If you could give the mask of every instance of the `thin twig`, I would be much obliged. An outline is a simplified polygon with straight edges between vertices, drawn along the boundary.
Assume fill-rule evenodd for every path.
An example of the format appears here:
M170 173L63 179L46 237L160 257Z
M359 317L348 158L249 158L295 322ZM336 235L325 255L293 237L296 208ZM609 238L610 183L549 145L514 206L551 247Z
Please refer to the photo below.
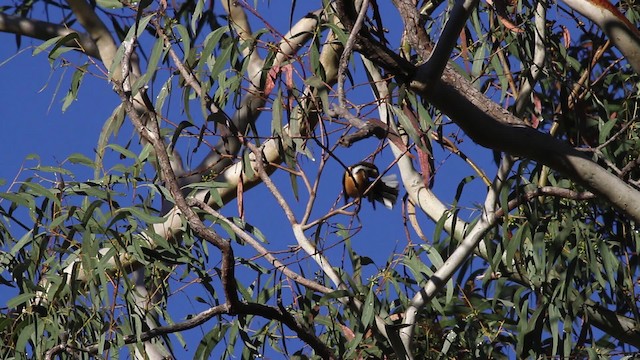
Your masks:
M290 269L279 260L271 254L273 253L262 246L262 245L246 232L233 222L223 216L201 200L190 198L186 200L190 206L197 206L207 213L211 215L218 220L224 223L231 228L235 234L239 236L242 240L254 248L262 256L266 258L268 262L278 270L282 271L287 277L304 286L315 291L326 294L333 290L308 279L298 274Z

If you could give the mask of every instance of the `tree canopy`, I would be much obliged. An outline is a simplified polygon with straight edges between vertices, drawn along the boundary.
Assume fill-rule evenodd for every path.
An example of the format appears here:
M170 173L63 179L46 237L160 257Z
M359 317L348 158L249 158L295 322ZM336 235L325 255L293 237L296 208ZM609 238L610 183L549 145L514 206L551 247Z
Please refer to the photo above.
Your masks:
M8 295L0 313L0 354L7 359L135 358L140 359L261 357L351 359L589 358L632 355L640 346L639 284L640 142L638 131L640 52L639 5L633 2L461 0L327 1L164 0L131 2L120 0L15 1L0 7L0 30L3 42L48 59L52 73L64 78L64 95L53 94L63 112L83 102L117 99L110 112L86 114L96 133L76 135L95 138L94 152L74 153L56 163L45 157L34 166L6 176L0 195L0 288ZM398 175L400 194L393 210L370 201L389 175ZM353 164L366 166L371 177L357 196L344 194L342 181L357 181Z

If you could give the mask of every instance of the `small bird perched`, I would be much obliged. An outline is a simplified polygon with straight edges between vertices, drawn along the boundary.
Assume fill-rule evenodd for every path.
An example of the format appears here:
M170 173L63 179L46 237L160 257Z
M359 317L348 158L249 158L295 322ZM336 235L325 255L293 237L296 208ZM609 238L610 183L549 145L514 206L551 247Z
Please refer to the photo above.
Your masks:
M343 187L345 195L345 203L349 197L357 199L366 196L375 208L374 200L379 202L389 209L392 209L397 199L399 192L398 188L399 184L395 174L384 176L378 181L374 180L379 177L379 170L374 164L367 162L361 162L347 168L343 177ZM369 190L365 195L368 188Z

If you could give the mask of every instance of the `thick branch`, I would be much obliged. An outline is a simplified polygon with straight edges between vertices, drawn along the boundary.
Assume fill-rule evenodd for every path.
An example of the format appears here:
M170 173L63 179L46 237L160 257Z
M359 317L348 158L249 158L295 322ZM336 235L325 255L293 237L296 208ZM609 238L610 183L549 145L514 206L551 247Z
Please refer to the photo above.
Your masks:
M400 330L400 335L411 360L413 357L410 351L413 332L419 310L427 303L443 288L453 275L471 255L488 230L492 228L498 218L495 212L496 204L499 194L513 163L511 156L506 155L503 160L494 181L487 194L484 206L479 220L468 234L464 238L445 262L430 278L426 285L412 299L409 306L405 312L403 323L410 325Z
M445 223L445 228L455 239L462 239L466 226L464 222L451 216L447 216L448 210L432 193L422 182L420 176L413 167L410 159L404 156L392 143L391 147L396 157L401 156L398 163L406 190L413 200L417 204L433 219L437 221L443 216L449 217ZM469 109L474 109L473 114L481 114L481 117L493 126L504 128L506 133L510 131L531 133L533 129L525 128L519 120L506 113L490 102L478 102L479 106L475 106L472 101L464 96L462 91L457 93L455 87L439 97L439 103L443 103L445 108L449 109L459 105L461 115ZM619 338L637 347L638 334L635 329L633 320L596 305L585 308L593 325L611 334L622 334ZM541 195L551 195L580 200L593 198L594 194L588 192L582 193L577 193L564 189L542 187L510 202L509 207L515 206L519 203ZM510 147L516 147L509 137L499 136L491 137L491 128L482 136L485 141L498 146L504 146L500 143L503 139L508 142ZM386 90L377 71L373 67L368 67L374 77L374 83L378 84L378 91L384 96ZM486 123L476 124L471 123L477 118L471 116L462 120L477 132L481 132ZM546 144L543 140L553 139L546 135L535 131L538 140L532 146L544 149ZM570 154L562 154L566 157L580 156L574 150L556 142L553 146L562 148ZM580 157L578 163L586 164L586 169L592 169L598 165L590 161ZM384 101L380 105L381 117L384 121L387 112ZM627 185L615 178L616 186L632 191ZM599 167L595 170L601 176L612 177ZM486 257L486 252L481 245L479 253ZM397 62L384 63L393 69ZM493 118L488 114L492 112L502 115ZM495 216L502 216L502 209L498 209ZM398 69L399 73L406 73L407 69ZM588 175L584 175L580 178L592 179ZM450 104L444 102L448 95ZM466 106L460 106L461 98ZM384 59L378 55L375 59ZM523 135L519 139L527 137ZM464 89L464 85L459 86Z
M481 146L534 160L563 173L596 193L624 212L636 222L640 222L640 193L629 185L562 141L529 127L522 121L505 110L485 96L448 64L440 81L427 84L417 81L410 82L411 88L448 116L462 128L468 136ZM359 50L371 60L402 79L406 77L413 78L416 71L415 67L373 39L366 33L361 30L359 39L360 45ZM354 19L349 17L349 11L340 12L342 24L353 24ZM344 1L337 1L344 8Z
M416 9L415 2L410 0L393 0L394 5L397 7L404 22L404 31L407 38L412 47L417 53L421 61L425 61L429 56L432 45L424 26L425 22L426 16L421 16Z
M535 160L563 173L596 193L624 212L636 222L640 221L640 193L617 177L562 141L527 126L522 121L506 111L479 92L460 75L448 67L441 82L435 87L426 87L422 84L413 84L414 89L420 91L425 98L459 125L476 143L488 148Z
M19 17L6 14L0 13L0 32L7 32L42 40L48 40L60 36L64 36L73 33L78 33L78 38L68 42L65 46L76 48L88 55L95 58L101 58L96 44L88 34L82 33L64 26L47 22Z
M449 18L442 33L428 59L424 64L420 66L416 75L417 80L428 84L439 79L448 61L452 51L468 18L477 6L479 0L457 0L454 5ZM412 46L417 47L422 46L412 41Z
M311 37L315 28L324 15L323 10L318 10L305 16L293 26L280 42L277 48L277 52L272 67L280 66L300 49ZM231 116L231 121L240 135L244 135L250 125L256 121L266 103L266 98L262 92L262 89L254 88L253 91L246 93L243 98L240 108ZM194 171L200 173L207 171L219 174L233 163L230 157L221 158L220 154L236 155L240 151L241 143L232 137L227 141L216 144L214 151L210 152L202 162ZM233 6L230 10L238 11L242 11ZM262 70L267 71L270 69L262 69L262 61L259 67ZM258 60L252 59L252 63ZM229 0L221 0L224 2ZM259 73L254 76L257 77Z
M85 28L96 45L102 61L108 70L111 66L117 51L117 46L109 30L106 26L100 19L88 3L84 0L68 0L68 3L76 16L81 25ZM114 76L115 79L119 79L119 70Z

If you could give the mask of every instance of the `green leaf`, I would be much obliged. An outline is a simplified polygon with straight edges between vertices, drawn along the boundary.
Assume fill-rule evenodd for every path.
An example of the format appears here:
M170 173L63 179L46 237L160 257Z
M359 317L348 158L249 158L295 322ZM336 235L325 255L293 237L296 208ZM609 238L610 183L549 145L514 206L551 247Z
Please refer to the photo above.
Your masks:
M507 93L509 89L508 80L506 74L507 69L503 68L497 55L494 54L491 58L491 65L493 69L499 80L501 93L500 98L500 103L504 100Z
M345 354L344 353L344 358L351 358L351 356L358 348L361 345L362 339L364 336L364 332L362 331L357 331L354 338L350 340L347 344L347 350Z
M83 78L87 71L88 64L78 67L74 73L72 77L70 88L67 94L64 99L62 109L63 113L70 106L73 101L77 99L79 88Z
M273 103L272 111L271 134L275 136L282 136L282 126L283 128L282 119L282 113L283 109L282 104L282 92L279 87L276 98Z
M397 118L400 124L409 136L412 141L419 146L423 145L422 144L421 137L418 131L419 131L401 109L396 106L389 106Z
M211 358L211 354L214 349L226 335L227 331L232 325L222 323L217 325L210 331L202 337L196 350L194 355L194 359L202 360L206 360Z
M348 35L341 26L331 22L326 22L328 23L323 23L323 26L325 26L331 29L332 31L336 36L342 45L346 45L348 41Z
M114 216L115 215L121 212L128 213L140 219L148 224L162 223L165 221L164 217L155 216L151 215L148 211L143 210L136 207L128 207L126 208L122 208L118 209L114 212Z
M473 57L472 74L473 78L477 78L481 76L483 72L484 63L486 58L487 43L482 42L479 48L475 52ZM475 82L476 85L480 84L480 82Z
M157 38L155 42L150 56L147 64L147 68L145 73L141 76L132 84L131 89L132 94L135 95L142 89L146 87L149 82L154 78L158 69L158 64L161 58L164 58L169 49L164 46L164 42L161 38Z
M214 58L213 53L215 48L219 47L222 36L226 34L229 30L228 26L222 26L207 35L204 41L204 47L202 51L202 55L199 61L199 67L203 67L205 64L209 66L209 71L213 64Z
M216 58L211 58L213 62L209 67L209 70L212 77L218 77L229 60L233 50L233 45L230 44L225 47L220 55Z
M599 134L599 143L601 144L605 142L610 136L611 131L617 123L617 118L614 118L604 123L601 128Z
M55 44L49 53L49 59L54 60L64 53L65 53L74 49L67 47L66 48L66 44L71 42L76 43L79 38L78 33L72 32L60 38Z
M41 196L45 197L49 199L59 206L61 205L59 199L55 196L60 191L56 189L48 189L37 183L30 182L26 182L22 185L23 187L23 191L29 190L33 194L37 197L37 196Z
M323 79L325 79L326 75L323 67L320 61L320 52L319 48L320 46L316 38L316 41L313 41L310 47L309 52L309 62L313 71L313 73L319 76Z
M432 264L437 268L443 267L444 261L440 254L435 247L432 246L427 244L421 244L420 246L424 249Z
M14 309L23 304L24 304L28 303L31 299L35 298L35 294L31 293L24 293L16 296L10 299L6 302L6 306L11 309Z
M151 153L153 149L152 145L147 143L148 144L145 144L140 153L138 157L138 161L141 163L142 163L148 160Z
M140 36L145 30L150 20L157 14L153 13L151 14L146 16L139 21L136 25L131 28L125 39L131 39L135 31L135 36L136 38ZM151 1L149 1L150 5Z
M71 155L66 159L70 162L74 164L78 164L85 165L93 169L95 168L95 163L90 159L84 155L79 153L76 153Z
M147 75L156 73L160 59L165 57L169 49L165 46L163 41L160 38L155 41L150 58L149 59L147 67Z
M150 14L142 19L130 28L124 40L118 49L111 65L109 69L110 78L112 78L114 74L119 73L116 70L120 68L124 55L125 46L126 42L131 40L131 39L139 37L141 33L145 30L149 22L156 14Z
M560 342L559 326L561 317L560 309L559 309L552 303L550 303L548 309L549 327L551 332L552 338L552 349L551 356L559 355L558 350L558 346Z
M52 173L64 175L71 175L74 174L70 171L66 169L60 167L54 166L42 166L38 165L38 166L29 169L35 171Z
M32 54L34 56L38 55L39 54L55 44L61 39L64 37L62 36L58 36L47 40L35 48Z
M176 128L172 136L171 142L171 146L174 147L176 146L178 139L182 133L183 130L190 127L194 127L196 126L192 123L188 121L181 121Z
M204 9L205 0L197 0L195 8L191 16L191 29L194 34L196 34L197 29L197 25L202 15L203 7Z
M436 248L430 245L426 244L422 244L421 246L425 251L427 255L433 266L437 269L441 268L444 264L444 260ZM454 285L453 280L450 279L446 284L446 289L445 304L451 303L453 297L454 291Z
M514 261L515 255L519 248L525 236L525 232L529 234L529 228L527 224L522 226L518 227L517 231L512 235L511 239L504 239L508 242L505 246L504 264L509 271L513 271L514 265Z
M173 76L169 76L156 97L155 109L157 113L162 113L162 109L164 105L164 103L167 97L171 92L173 80Z
M423 285L427 280L434 272L422 262L419 257L415 256L415 253L411 252L410 253L402 257L402 264L409 268L419 285Z
M359 330L362 332L366 331L366 328L371 324L374 317L375 309L375 299L374 288L373 284L371 284L366 298L363 304L362 310L361 323L363 327Z
M119 0L96 0L96 4L101 7L103 8L110 9L110 10L122 8L124 6L122 2Z
M243 172L245 175L247 179L253 179L258 176L254 171L252 165L250 154L254 154L252 152L247 149L243 152L242 162L243 166ZM257 156L262 156L262 154L261 154Z
M598 247L602 260L603 268L606 275L609 283L611 286L615 286L617 283L615 279L615 275L617 274L620 267L620 263L616 255L612 252L607 243L603 241L598 241Z
M185 55L185 61L190 51L191 43L191 38L190 38L188 30L182 25L178 23L174 25L174 27L177 31L181 37L177 40L181 41L183 48L183 52Z
M124 121L125 115L125 110L121 102L114 110L108 119L104 123L100 133L96 147L94 178L98 178L101 167L102 168L105 149L111 135L116 136Z
M268 243L268 242L264 234L256 227L248 223L242 219L237 217L233 217L233 221L237 226L253 235L256 239L263 243Z
M346 297L352 297L351 293L347 290L336 290L324 295L323 295L319 302L320 305L324 305L331 304L331 300L338 299Z
M17 206L21 206L26 207L30 211L34 211L36 208L35 202L31 194L23 193L0 193L0 198L6 199L10 201Z
M28 349L28 343L31 338L36 332L36 328L34 323L29 323L22 329L17 337L16 345L15 346L16 350L22 353L26 353Z

